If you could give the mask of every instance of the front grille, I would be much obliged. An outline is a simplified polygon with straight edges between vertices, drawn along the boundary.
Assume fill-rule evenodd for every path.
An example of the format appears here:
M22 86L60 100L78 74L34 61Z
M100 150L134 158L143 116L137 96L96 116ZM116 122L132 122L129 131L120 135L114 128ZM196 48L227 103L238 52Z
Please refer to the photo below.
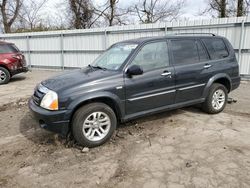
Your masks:
M40 105L42 99L46 93L47 92L45 92L47 88L43 87L45 86L39 85L34 92L33 96L33 100L35 104Z
M35 96L35 93L33 96L33 100L35 104L40 105L40 99L39 98Z

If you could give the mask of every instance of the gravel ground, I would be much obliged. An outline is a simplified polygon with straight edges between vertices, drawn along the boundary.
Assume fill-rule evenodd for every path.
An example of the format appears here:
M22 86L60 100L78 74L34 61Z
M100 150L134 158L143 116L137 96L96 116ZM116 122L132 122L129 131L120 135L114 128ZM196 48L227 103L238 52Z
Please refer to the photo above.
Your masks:
M18 100L22 100L29 97L33 94L34 88L36 84L45 79L51 76L61 73L61 71L42 70L32 70L32 72L30 71L26 73L20 74L15 76L11 79L9 84L0 86L0 97L1 95L0 101L0 105L8 104L12 102L17 102Z
M112 139L106 144L100 147L84 151L71 140L63 139L56 135L39 128L37 122L33 120L27 106L27 98L32 94L34 86L44 78L60 73L51 71L33 71L30 73L24 74L12 79L8 85L0 86L0 168L0 187L108 187L134 187L157 188L172 187L177 188L185 187L189 188L198 187L250 187L250 86L250 82L243 82L238 90L229 95L238 101L236 103L228 104L224 112L216 115L209 115L202 112L197 108L191 107L158 114L120 125Z

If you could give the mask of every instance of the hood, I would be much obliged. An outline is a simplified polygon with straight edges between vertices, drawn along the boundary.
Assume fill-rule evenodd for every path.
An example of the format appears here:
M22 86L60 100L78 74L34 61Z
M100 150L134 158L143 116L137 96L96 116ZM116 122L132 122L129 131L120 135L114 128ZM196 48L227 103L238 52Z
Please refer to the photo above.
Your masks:
M83 69L71 71L66 72L54 77L50 78L46 80L42 81L42 85L52 90L57 92L61 90L65 90L72 87L76 86L80 86L85 84L89 84L93 81L97 81L98 79L102 79L116 74L116 72L114 71L105 70L97 69L92 69L88 67Z

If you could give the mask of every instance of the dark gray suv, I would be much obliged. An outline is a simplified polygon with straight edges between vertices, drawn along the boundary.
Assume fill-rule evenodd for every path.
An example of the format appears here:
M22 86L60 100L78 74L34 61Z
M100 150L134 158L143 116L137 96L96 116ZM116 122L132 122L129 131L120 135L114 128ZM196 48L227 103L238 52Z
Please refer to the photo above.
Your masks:
M225 107L229 93L240 85L239 69L233 48L226 38L214 35L208 36L201 35L197 36L172 35L174 36L143 38L125 41L114 44L91 64L81 70L71 71L42 82L35 88L35 92L29 102L29 106L34 115L38 120L41 127L61 134L66 135L71 131L74 137L82 146L93 147L103 144L109 139L119 123L143 116L164 111L197 104L202 104L202 108L206 113L215 114L221 112Z

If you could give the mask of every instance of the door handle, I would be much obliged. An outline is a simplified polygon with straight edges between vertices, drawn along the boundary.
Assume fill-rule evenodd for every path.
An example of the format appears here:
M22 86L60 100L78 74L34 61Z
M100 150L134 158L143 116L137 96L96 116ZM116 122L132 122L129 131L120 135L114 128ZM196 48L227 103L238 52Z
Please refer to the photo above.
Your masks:
M168 76L172 74L171 72L165 72L160 75L162 76Z
M205 67L203 68L207 69L211 67L213 65L207 64L203 66Z

